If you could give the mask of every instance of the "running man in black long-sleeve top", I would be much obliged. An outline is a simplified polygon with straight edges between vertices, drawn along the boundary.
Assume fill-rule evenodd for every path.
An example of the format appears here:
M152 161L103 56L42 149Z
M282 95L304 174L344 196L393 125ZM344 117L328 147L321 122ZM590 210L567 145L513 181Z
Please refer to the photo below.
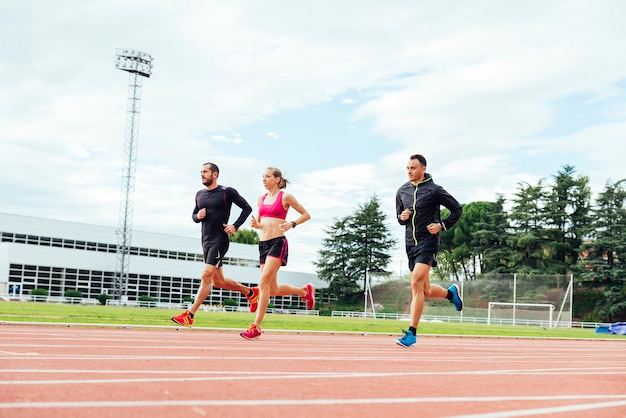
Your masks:
M202 182L205 188L196 193L194 209L192 215L194 222L202 224L202 242L205 265L201 277L202 281L193 304L188 310L171 318L175 322L180 325L191 326L196 312L210 293L212 286L240 292L245 295L250 303L250 311L255 312L258 305L258 288L249 288L231 279L223 277L222 264L230 243L229 235L235 233L252 212L252 208L244 198L234 188L218 185L219 169L214 163L206 163L202 166L201 173ZM232 224L228 224L231 208L233 203L242 210L236 221Z
M439 249L439 233L452 227L459 219L462 213L462 208L456 199L440 186L434 183L431 175L426 172L426 160L420 153L411 156L407 164L407 172L409 180L398 189L396 196L396 212L398 222L406 227L405 239L406 249L411 277L412 299L410 311L410 329L404 332L404 336L396 340L397 344L405 347L409 347L416 343L416 329L422 314L425 298L446 298L455 305L456 311L462 311L463 305L458 286L454 284L448 290L437 284L430 285L429 276L431 267L436 265L435 256ZM450 210L450 215L441 222L440 218L440 205Z

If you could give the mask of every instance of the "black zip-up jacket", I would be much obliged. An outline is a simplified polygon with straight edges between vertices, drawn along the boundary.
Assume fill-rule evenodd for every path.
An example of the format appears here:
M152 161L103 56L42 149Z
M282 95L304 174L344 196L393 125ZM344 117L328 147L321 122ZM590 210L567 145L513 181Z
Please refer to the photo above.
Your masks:
M439 243L439 234L432 234L427 230L427 226L432 223L441 223L443 230L449 229L460 219L462 212L462 207L456 199L440 186L435 184L430 174L425 173L423 180L416 185L411 182L407 182L398 189L396 196L396 207L397 219L400 224L406 226L405 240L407 246L415 246L419 244ZM450 215L441 222L440 218L440 205L450 210ZM400 215L406 209L412 209L412 214L408 220L404 221L400 220Z

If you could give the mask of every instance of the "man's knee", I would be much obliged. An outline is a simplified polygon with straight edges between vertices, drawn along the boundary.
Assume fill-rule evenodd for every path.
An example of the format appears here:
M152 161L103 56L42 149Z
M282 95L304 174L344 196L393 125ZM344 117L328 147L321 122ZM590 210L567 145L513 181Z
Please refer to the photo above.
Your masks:
M411 280L411 285L413 290L418 291L423 291L429 279L429 266L425 265L420 265L418 264L415 268L412 273Z
M201 279L204 281L213 281L216 275L215 276L216 269L211 266L204 269L201 275Z
M415 278L411 283L411 287L413 292L419 292L423 293L425 288L425 282L423 279L419 278Z

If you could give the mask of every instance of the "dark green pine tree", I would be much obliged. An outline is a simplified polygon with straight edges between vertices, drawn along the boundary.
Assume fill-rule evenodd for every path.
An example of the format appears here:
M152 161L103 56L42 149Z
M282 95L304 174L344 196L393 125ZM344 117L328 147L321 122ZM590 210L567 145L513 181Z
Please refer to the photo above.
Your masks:
M358 290L357 281L359 277L352 269L353 264L352 255L355 244L355 239L349 228L350 215L340 219L336 219L334 224L329 228L324 231L327 235L322 242L322 247L318 253L318 260L314 263L316 270L319 279L329 283L328 291L333 295L343 300L347 295L354 293Z
M329 282L329 292L340 298L360 292L360 281L364 285L367 271L380 273L385 271L391 259L391 252L395 245L395 241L391 236L389 229L385 224L386 216L380 209L380 204L377 197L373 196L369 201L359 207L350 215L336 220L332 227L326 230L327 237L322 241L322 248L318 254L318 260L314 263L318 277L322 280Z
M595 206L592 211L593 215L593 227L588 241L582 246L583 250L580 263L584 267L581 271L581 276L583 280L595 282L599 285L623 285L626 281L626 191L624 187L626 179L623 179L613 184L607 183L603 192L598 195Z
M593 227L588 241L583 244L581 258L575 270L579 273L582 280L594 287L604 287L603 299L597 304L596 311L599 316L610 321L617 320L626 320L626 179L622 179L612 184L607 183L603 192L598 195L595 206L592 210L593 216Z
M391 260L391 252L394 248L396 244L396 240L392 238L389 230L385 223L386 219L386 215L380 210L380 202L375 194L369 201L362 205L355 211L350 219L350 227L356 244L354 248L353 255L355 263L353 267L360 273L363 281L363 286L365 286L366 274L367 271L379 273L384 273Z
M584 176L575 177L575 168L566 164L554 177L555 181L551 192L547 197L544 210L545 216L547 241L545 245L545 268L546 273L566 274L577 261L584 234L589 227L591 221L590 206L591 195L588 177Z
M546 238L544 232L544 220L543 205L545 201L545 193L542 179L535 187L527 183L520 183L513 202L513 207L509 215L513 232L510 238L510 245L512 249L511 260L511 266L517 273L536 273L543 272L543 249Z

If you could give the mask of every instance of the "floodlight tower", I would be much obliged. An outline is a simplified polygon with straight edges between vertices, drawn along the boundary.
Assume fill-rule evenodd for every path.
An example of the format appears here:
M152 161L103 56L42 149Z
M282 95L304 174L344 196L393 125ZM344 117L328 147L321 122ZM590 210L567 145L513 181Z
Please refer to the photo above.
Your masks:
M119 213L118 229L116 231L118 241L116 250L117 256L114 295L115 299L126 299L129 269L131 237L132 229L133 199L135 184L136 160L141 92L141 83L142 77L150 77L152 69L152 55L136 50L126 49L117 49L115 67L129 73L129 81L124 158L122 178L122 191Z

